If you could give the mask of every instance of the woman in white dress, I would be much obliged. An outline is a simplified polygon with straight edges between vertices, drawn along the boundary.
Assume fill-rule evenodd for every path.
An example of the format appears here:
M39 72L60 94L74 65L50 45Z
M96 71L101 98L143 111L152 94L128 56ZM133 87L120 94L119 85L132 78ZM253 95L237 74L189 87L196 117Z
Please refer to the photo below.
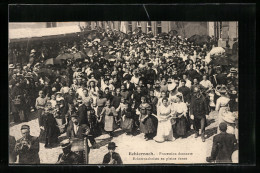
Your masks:
M226 95L227 91L225 86L223 86L217 91L219 92L221 96L217 99L216 104L215 110L219 112L218 115L218 123L219 125L222 121L223 123L223 115L230 111L229 104L230 98L228 98L227 93ZM220 131L218 128L218 133L220 133Z
M171 122L172 112L171 108L168 103L168 99L166 98L165 97L162 101L163 104L162 105L158 107L157 111L158 125L157 130L157 134L155 138L154 136L154 140L157 142L172 141L173 139L173 133L172 126Z

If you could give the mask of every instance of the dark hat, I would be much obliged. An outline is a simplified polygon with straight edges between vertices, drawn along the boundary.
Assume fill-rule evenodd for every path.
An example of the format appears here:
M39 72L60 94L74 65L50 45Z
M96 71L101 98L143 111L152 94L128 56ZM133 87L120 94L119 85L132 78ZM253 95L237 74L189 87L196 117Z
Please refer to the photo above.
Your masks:
M117 147L115 143L113 142L109 142L108 147L108 149L115 149Z
M227 124L225 122L221 122L219 125L219 127L220 131L225 132L227 129Z
M22 125L21 128L21 130L25 129L30 130L30 126L28 125Z
M127 74L126 74L124 78L126 80L131 80L131 75Z

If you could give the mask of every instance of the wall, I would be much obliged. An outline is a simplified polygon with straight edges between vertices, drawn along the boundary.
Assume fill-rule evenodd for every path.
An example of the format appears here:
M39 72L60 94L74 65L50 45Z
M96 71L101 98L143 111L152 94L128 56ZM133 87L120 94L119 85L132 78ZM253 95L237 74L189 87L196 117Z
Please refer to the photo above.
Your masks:
M37 22L32 23L34 22L31 23L27 22L18 22L20 23L14 22L10 22L9 25L9 29L15 29L30 28L46 28L46 22L38 22L36 23Z
M178 35L188 38L196 34L201 35L208 35L208 31L207 22L170 22L170 29L172 29L178 31Z

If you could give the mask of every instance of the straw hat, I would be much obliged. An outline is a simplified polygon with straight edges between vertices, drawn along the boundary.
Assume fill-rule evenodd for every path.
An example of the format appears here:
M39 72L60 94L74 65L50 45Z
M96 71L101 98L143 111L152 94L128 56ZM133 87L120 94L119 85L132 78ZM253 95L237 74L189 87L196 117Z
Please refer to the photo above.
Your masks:
M70 146L71 146L70 140L68 139L63 140L60 144L60 148L66 148Z
M94 82L96 86L98 83L99 82L95 79L89 79L87 83L88 87L89 86L91 82Z

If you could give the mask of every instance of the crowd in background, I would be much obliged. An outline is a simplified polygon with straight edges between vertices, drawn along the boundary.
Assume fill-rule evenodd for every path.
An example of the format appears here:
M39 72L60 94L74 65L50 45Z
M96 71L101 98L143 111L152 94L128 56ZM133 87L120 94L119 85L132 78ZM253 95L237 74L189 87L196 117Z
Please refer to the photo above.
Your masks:
M128 135L135 135L140 132L144 134L145 141L153 139L158 142L187 137L187 132L191 130L191 124L195 132L195 137L201 136L203 143L205 139L205 129L207 125L207 118L211 111L218 111L219 123L224 122L228 125L230 132L234 134L237 128L238 108L238 70L235 66L212 63L213 56L208 53L216 46L213 38L202 44L197 44L177 35L166 34L154 36L150 33L146 34L139 32L125 34L110 30L104 31L98 30L87 35L81 34L65 39L47 40L30 46L31 54L27 55L25 47L15 45L10 48L9 81L10 122L18 123L24 121L28 121L32 112L36 112L40 128L45 131L45 147L49 147L58 142L58 136L66 132L68 138L83 138L82 133L86 131L93 136L89 138L93 147L95 147L95 137L107 133L112 137L115 130L120 127ZM46 64L47 59L64 56L58 63ZM79 58L65 56L79 54Z

